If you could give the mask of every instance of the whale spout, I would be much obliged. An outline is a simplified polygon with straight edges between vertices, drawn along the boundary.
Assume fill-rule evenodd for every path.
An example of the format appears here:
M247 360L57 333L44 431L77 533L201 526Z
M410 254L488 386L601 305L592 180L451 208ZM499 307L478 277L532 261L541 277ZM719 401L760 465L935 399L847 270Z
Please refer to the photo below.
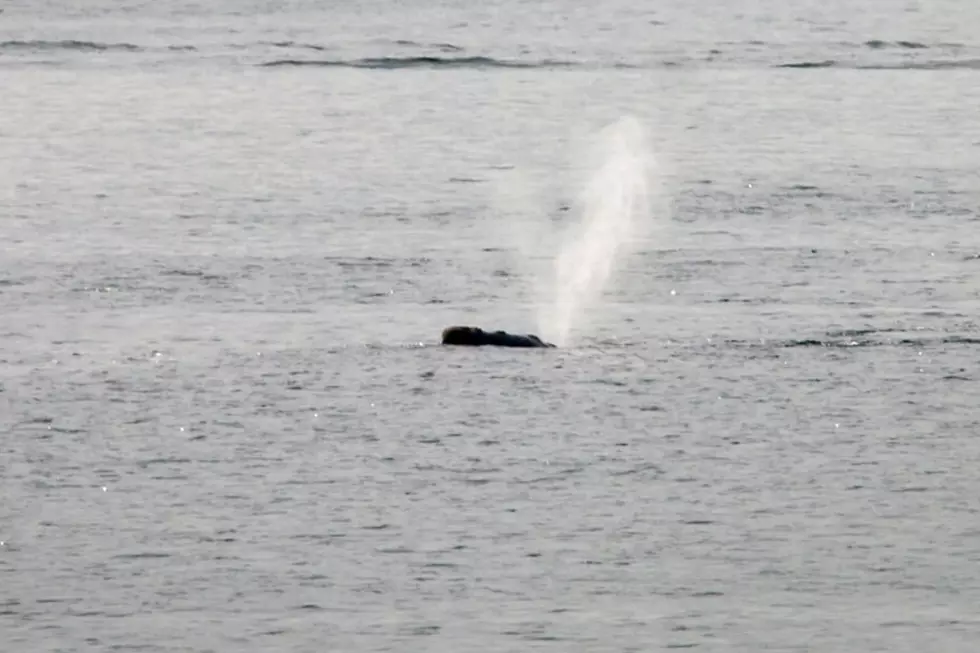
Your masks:
M472 346L491 346L529 348L555 348L553 344L542 341L538 336L531 334L524 335L518 334L512 334L502 331L487 332L477 327L465 326L450 326L442 331L442 345Z

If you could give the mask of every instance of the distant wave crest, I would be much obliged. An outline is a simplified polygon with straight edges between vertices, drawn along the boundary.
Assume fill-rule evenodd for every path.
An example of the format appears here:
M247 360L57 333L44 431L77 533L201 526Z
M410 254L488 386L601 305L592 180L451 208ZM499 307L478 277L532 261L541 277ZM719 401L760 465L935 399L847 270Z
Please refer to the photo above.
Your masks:
M279 67L300 66L381 69L428 68L476 68L480 69L501 68L517 68L522 69L572 67L578 65L572 62L547 60L538 62L520 61L511 61L482 56L452 57L424 56L414 56L412 57L387 57L344 60L321 60L287 59L269 61L259 64L262 67Z
M980 345L980 338L964 335L951 334L947 335L914 337L906 335L888 335L889 329L879 331L870 329L830 334L825 337L782 340L774 340L763 343L731 340L725 342L730 346L755 348L760 347L788 348L811 347L833 349L844 349L874 347L907 347L926 348L932 346L954 345L971 346Z
M0 52L7 51L49 52L54 51L92 52L144 52L150 48L130 43L107 43L70 39L68 40L20 40L0 41ZM190 45L171 45L163 48L172 51L196 51L197 47Z
M929 47L925 44L911 41L900 41L890 42L882 40L874 39L865 42L864 45L869 48L874 49L896 48L911 49L925 49Z
M56 41L38 40L13 40L0 42L0 50L62 50L85 51L140 51L141 47L133 44L125 43L105 43L76 40L60 40Z
M910 62L905 62L890 64L875 64L854 66L859 69L873 70L980 70L980 59L965 59L963 60L941 60Z
M328 46L320 45L319 44L305 43L293 41L278 41L268 44L273 47L287 49L304 49L318 51L325 51L330 49Z
M809 61L778 64L774 67L781 68L807 69L816 68L822 68L837 67L839 63L833 60L825 60L823 61Z
M430 48L437 49L443 52L462 52L464 48L447 42L435 43L423 43L404 39L394 40L394 44L405 47L424 48Z
M863 70L980 70L980 59L964 59L960 60L938 60L908 61L888 63L872 63L864 64L852 62L844 62L833 60L792 62L774 65L776 68L795 69L808 69L831 68Z

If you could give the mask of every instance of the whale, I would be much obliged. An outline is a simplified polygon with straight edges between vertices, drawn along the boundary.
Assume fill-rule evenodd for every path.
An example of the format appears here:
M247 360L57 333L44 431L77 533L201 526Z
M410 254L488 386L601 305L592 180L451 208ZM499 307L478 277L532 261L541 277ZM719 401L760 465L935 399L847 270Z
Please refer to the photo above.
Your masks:
M489 346L527 348L555 348L555 344L547 343L537 336L532 334L511 334L500 330L489 332L477 327L467 326L451 326L444 329L442 333L442 344L454 346Z

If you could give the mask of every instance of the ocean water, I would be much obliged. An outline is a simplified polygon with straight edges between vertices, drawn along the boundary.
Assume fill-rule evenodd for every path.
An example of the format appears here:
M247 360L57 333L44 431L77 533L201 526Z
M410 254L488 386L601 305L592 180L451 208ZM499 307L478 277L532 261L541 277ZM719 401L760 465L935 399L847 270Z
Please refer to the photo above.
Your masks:
M980 39L980 5L967 2L612 2L170 2L6 2L0 13L0 651L654 651L973 651L980 636L980 411L977 407L980 294ZM655 168L634 241L616 255L608 282L574 314L566 341L556 350L454 349L437 345L441 328L460 323L556 338L555 305L562 293L554 268L583 214L577 198L596 173L589 140L624 118L643 126Z

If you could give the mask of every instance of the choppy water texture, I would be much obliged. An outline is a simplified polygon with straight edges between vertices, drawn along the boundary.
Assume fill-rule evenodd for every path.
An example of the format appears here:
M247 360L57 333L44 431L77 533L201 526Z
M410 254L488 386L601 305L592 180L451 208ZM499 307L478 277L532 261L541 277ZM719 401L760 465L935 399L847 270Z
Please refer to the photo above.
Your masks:
M978 330L979 4L966 2L671 3L353 3L7 2L0 15L0 639L3 651L652 651L972 651L980 634ZM448 323L537 332L558 242L549 233L578 219L570 206L587 171L577 152L587 137L624 114L647 125L661 175L655 210L641 243L566 347L556 350L458 350L435 346Z

